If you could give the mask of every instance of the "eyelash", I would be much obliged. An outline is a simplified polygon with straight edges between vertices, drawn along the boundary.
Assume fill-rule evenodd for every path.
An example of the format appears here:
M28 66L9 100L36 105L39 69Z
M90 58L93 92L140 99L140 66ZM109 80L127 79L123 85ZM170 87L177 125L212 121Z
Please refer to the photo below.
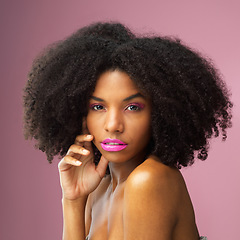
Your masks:
M127 110L129 109L127 108L132 107L138 108L134 110L128 110L130 111L136 112L140 111L144 108L144 104L138 103L131 103L124 109ZM104 110L105 112L105 108L104 105L96 103L95 104L91 104L90 107L91 110L96 111L100 111ZM101 107L101 109L96 109L99 107Z
M134 107L138 109L135 110L129 110L132 111L140 111L144 108L144 104L138 103L132 103L128 105L125 109L129 109L128 108L133 106Z
M104 110L102 109L95 109L95 107L99 107L99 106L103 108L104 108L104 106L100 104L91 104L90 107L91 110L97 111Z

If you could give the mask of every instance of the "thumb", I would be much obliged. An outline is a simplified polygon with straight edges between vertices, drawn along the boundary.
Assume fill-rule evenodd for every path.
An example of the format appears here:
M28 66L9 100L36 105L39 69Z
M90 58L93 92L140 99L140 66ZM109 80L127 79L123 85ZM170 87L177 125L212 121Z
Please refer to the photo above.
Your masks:
M105 158L102 156L101 157L101 158L97 166L96 170L101 178L103 178L105 175L108 164L109 161Z

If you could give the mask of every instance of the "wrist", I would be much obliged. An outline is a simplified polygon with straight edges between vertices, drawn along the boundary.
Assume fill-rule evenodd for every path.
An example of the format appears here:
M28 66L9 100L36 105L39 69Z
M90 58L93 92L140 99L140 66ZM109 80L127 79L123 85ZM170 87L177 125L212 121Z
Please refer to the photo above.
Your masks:
M70 199L63 196L62 199L62 203L65 205L79 205L86 204L86 203L88 196L78 197L80 198L74 199Z

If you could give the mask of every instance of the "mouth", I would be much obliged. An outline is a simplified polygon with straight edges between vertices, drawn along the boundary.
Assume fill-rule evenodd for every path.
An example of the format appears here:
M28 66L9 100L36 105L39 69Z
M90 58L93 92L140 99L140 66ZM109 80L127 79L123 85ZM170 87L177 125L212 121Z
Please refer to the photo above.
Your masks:
M101 147L102 145L103 150L113 152L120 151L126 148L127 146L127 144L117 139L105 139L105 140L101 142Z

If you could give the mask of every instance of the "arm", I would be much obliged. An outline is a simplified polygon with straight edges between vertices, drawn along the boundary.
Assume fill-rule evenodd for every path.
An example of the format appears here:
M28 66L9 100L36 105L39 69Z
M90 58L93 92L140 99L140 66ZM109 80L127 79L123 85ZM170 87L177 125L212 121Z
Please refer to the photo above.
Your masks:
M62 203L64 220L63 227L64 225L63 234L63 240L68 239L74 240L75 239L79 240L80 239L85 239L89 232L91 224L91 216L92 198L92 194L89 194L88 198L83 198L75 200L62 199Z
M82 198L77 200L70 200L62 198L63 214L64 223L63 221L64 228L63 231L63 239L65 240L69 239L74 240L79 240L83 239L84 240L86 236L85 233L85 212L86 198Z
M93 136L82 135L77 137L75 143L70 148L66 156L60 161L58 165L63 198L62 197L64 226L63 231L63 240L84 240L86 236L85 232L88 232L90 225L90 216L86 218L86 225L85 222L85 212L86 212L86 216L90 215L89 207L89 203L87 203L87 199L89 198L89 194L95 190L101 181L105 174L106 169L108 164L107 160L102 157L99 162L98 166L96 167L93 161L93 152L91 146L91 141L93 140ZM85 210L87 204L87 211Z
M177 216L178 209L179 191L177 187L172 184L172 180L163 172L163 176L155 169L151 169L141 170L137 169L129 177L126 184L124 198L124 212L123 216L124 222L124 240L144 239L153 240L157 239L162 240L168 240L172 239L172 235L178 219Z

